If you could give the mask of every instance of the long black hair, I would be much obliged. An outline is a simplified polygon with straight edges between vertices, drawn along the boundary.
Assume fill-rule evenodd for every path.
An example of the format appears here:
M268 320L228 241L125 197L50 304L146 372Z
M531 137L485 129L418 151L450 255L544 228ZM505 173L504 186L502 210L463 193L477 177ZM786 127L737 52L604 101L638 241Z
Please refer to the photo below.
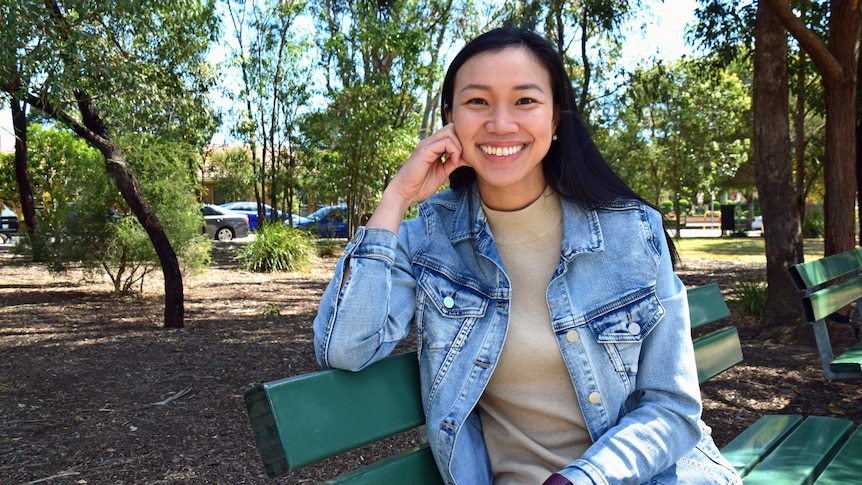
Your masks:
M520 47L528 49L549 73L552 87L553 99L558 120L556 131L557 137L542 162L543 172L547 183L562 198L589 208L600 208L620 198L635 199L652 206L631 189L613 170L601 154L593 141L574 101L571 81L565 69L562 59L553 44L534 32L514 27L501 27L482 34L471 41L459 52L450 64L443 82L441 97L441 112L444 125L448 123L448 115L453 105L456 74L465 62L477 55L488 52L497 52L510 47ZM475 171L470 167L459 167L450 176L450 187L457 190L471 186L476 177ZM677 261L678 257L671 239L665 233L671 252L672 261Z

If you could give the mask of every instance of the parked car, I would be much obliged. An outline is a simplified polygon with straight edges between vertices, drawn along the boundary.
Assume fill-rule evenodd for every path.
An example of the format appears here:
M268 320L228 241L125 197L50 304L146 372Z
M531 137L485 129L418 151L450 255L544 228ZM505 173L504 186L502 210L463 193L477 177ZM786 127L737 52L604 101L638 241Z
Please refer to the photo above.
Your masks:
M6 206L2 204L2 212L0 212L0 234L4 234L0 237L0 241L5 241L9 236L18 232L19 228L19 220L17 214Z
M255 231L258 226L258 218L257 203L253 201L234 201L222 204L220 206L235 212L242 214L247 215L249 219L249 226L250 230ZM263 204L267 220L283 219L287 224L287 219L284 213L275 209L267 204ZM307 219L297 214L291 214L291 218L294 227Z
M312 213L307 216L308 220L297 224L297 227L316 232L319 237L333 237L348 238L348 216L346 204L339 206L325 206Z
M235 238L243 238L248 236L250 231L247 216L243 214L237 213L216 205L203 204L202 211L205 221L205 229L207 234L217 240L222 241L229 241Z
M756 216L753 220L751 226L752 230L762 230L763 228L763 223L762 216Z
M253 201L234 201L222 204L219 206L227 209L247 216L249 228L252 231L256 230L258 226L258 213L257 202ZM280 212L269 205L263 204L266 219L271 220L281 219L282 215Z
M293 227L299 227L303 224L307 223L310 219L306 217L301 216L297 214L291 214L291 222ZM285 218L285 224L288 224L288 222Z

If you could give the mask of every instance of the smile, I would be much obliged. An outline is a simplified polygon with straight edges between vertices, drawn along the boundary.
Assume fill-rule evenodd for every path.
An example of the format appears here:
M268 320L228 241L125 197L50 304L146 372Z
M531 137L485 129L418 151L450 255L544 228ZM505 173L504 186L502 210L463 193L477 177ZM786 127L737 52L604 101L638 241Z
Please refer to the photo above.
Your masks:
M504 147L496 147L484 145L479 145L480 150L484 153L490 155L499 157L503 157L513 155L523 150L525 145L521 144L521 145L510 146Z

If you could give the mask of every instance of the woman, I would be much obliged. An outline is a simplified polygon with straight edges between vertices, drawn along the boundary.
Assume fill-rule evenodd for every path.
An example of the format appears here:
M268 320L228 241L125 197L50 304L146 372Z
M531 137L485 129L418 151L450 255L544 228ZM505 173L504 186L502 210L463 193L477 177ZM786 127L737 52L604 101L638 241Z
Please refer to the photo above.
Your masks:
M573 102L569 80L554 46L533 33L506 28L489 31L468 44L451 63L442 90L444 127L420 143L387 188L367 225L359 229L338 263L315 320L315 348L321 365L357 371L389 354L415 324L429 443L446 484L742 483L719 453L700 421L701 406L684 287L672 270L673 251L665 236L660 217L615 175L593 144ZM409 206L422 201L417 219L402 221ZM436 192L451 177L450 190Z

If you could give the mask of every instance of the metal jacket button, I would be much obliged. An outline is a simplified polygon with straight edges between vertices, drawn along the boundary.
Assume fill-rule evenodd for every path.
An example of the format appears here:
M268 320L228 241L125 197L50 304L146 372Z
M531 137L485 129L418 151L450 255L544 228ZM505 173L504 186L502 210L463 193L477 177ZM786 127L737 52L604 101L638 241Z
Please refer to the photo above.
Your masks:
M443 300L443 306L448 309L449 309L453 308L455 303L453 298L450 296L446 296Z
M566 333L566 337L569 342L574 343L578 341L579 339L579 335L575 330L571 330Z
M628 325L628 332L632 335L637 335L641 332L641 328L639 324L633 322Z
M601 402L601 397L599 393L597 392L592 392L588 397L590 403L597 404Z

